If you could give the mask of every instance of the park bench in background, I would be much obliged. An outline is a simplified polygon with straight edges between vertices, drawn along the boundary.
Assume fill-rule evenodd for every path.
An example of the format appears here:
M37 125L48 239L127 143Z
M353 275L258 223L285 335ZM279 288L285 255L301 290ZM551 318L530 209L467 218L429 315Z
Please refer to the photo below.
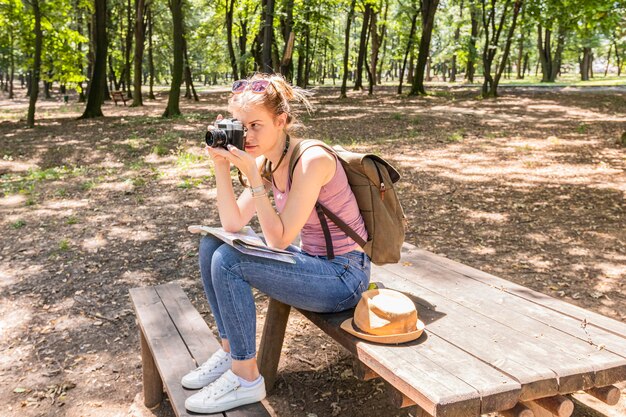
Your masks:
M469 417L497 411L506 416L535 417L557 416L567 417L573 412L574 405L568 394L583 390L611 405L617 404L621 392L613 384L626 380L626 324L608 318L412 246L405 244L400 263L372 268L372 280L380 282L386 287L403 292L415 302L427 329L418 340L397 346L382 345L361 340L340 329L340 322L352 316L352 310L335 314L319 314L301 310L302 314L355 356L355 374L363 379L381 378L385 380L392 403L399 407L415 406L419 416ZM290 307L275 300L270 300L258 357L258 361L269 392L274 383Z
M125 107L126 105L126 98L124 97L124 93L121 91L112 91L111 94L112 99L113 99L116 106L118 105L118 100L122 101Z
M180 383L182 376L208 359L220 346L217 340L178 284L170 283L151 287L134 288L129 291L135 310L140 332L143 378L144 402L147 407L151 408L159 405L162 400L164 387L174 411L178 417L194 415L187 412L184 406L185 399L197 391L184 389ZM271 415L260 402L218 414L225 417L268 417Z

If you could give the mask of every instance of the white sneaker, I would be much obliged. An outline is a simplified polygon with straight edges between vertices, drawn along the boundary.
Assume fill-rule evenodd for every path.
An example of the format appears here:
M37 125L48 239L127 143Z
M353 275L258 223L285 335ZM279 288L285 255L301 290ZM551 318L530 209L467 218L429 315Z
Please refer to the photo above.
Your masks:
M254 403L260 401L266 397L265 384L262 376L257 384L251 387L243 387L240 383L239 377L230 370L228 370L214 382L204 388L199 392L186 399L185 403L185 407L188 411L205 414L222 412L242 405Z
M231 368L232 360L230 354L220 348L204 363L194 370L185 375L181 380L182 386L188 389L198 389L206 386L218 379L223 374Z

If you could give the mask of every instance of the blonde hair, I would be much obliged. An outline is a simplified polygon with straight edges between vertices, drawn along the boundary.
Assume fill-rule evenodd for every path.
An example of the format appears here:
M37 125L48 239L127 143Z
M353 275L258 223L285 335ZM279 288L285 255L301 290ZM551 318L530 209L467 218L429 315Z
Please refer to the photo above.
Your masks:
M308 113L312 110L312 106L307 97L311 95L310 92L299 87L290 85L281 74L275 74L257 73L247 79L249 83L257 80L268 80L269 84L266 90L261 94L252 92L250 89L246 89L241 93L233 94L229 100L228 105L228 109L231 113L236 109L246 109L252 106L261 106L276 117L286 112L287 117L285 130L289 133L297 128L302 126L297 118L298 112L294 109L292 104L299 103L303 104Z

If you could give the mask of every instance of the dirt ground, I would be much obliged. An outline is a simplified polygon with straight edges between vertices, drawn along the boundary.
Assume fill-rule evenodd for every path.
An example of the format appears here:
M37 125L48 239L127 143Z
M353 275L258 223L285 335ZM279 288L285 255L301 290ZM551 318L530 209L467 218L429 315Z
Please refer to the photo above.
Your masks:
M162 95L142 108L104 105L105 119L77 120L83 107L73 101L41 100L37 109L38 127L25 130L26 99L0 100L0 404L1 416L172 416L168 403L153 412L142 407L139 343L128 288L178 281L213 329L214 323L204 297L197 267L197 237L186 232L188 224L217 224L214 177L201 148L205 126L220 112L226 114L226 93L221 89L202 92L200 102L181 101L185 116L172 120L160 119L167 98ZM430 96L419 98L397 97L391 89L377 92L374 98L354 91L347 100L337 100L338 90L322 89L314 95L315 112L302 118L307 128L300 135L328 140L358 150L379 153L395 163L404 175L399 186L409 223L407 242L626 323L626 150L615 143L626 128L626 89L502 89L503 97L487 101L478 99L476 90L433 88ZM379 381L358 382L352 375L348 353L297 314L291 314L276 387L265 403L279 416L415 416L413 409L395 410ZM608 416L626 416L625 394L617 408L599 407ZM257 294L260 332L268 302L264 294ZM580 409L576 416L593 415Z

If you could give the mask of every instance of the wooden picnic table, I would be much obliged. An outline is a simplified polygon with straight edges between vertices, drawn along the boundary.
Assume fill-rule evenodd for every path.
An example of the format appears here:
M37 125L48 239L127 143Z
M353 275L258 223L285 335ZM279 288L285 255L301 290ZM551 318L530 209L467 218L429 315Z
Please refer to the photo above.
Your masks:
M396 401L399 406L417 405L424 412L432 416L477 416L531 404L538 399L562 399L564 395L582 390L598 395L599 389L626 380L626 324L426 251L405 244L401 261L397 264L373 267L372 280L404 293L416 303L420 318L427 325L424 334L415 341L399 345L381 345L359 339L340 329L340 323L352 315L352 310L335 314L300 312L347 349L352 352L370 376L383 378L401 397ZM271 299L259 353L261 370L270 389L275 377L289 307Z

